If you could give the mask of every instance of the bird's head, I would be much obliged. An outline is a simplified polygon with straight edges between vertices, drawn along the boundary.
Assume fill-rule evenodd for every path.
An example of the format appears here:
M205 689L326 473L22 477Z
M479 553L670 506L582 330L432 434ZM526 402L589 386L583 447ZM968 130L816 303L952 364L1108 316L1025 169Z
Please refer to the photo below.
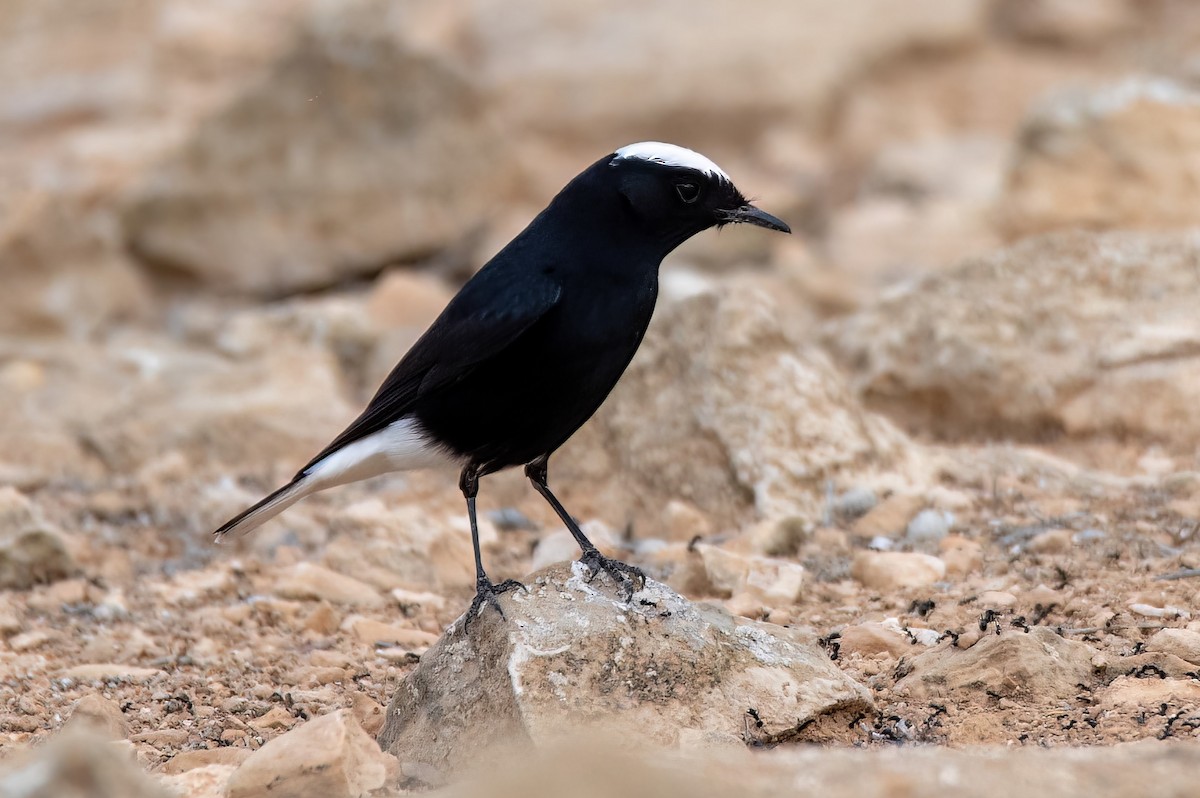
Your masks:
M710 227L728 224L746 223L790 234L790 228L781 220L753 206L734 185L728 175L713 162L701 154L679 146L660 142L641 142L618 149L607 163L627 210L646 225L670 239L673 246Z

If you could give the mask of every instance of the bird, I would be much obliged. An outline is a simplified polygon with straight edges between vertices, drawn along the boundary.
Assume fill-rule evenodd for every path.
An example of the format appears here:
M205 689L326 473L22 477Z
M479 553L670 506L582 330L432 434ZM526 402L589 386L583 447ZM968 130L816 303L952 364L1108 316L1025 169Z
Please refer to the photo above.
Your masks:
M515 237L470 278L393 369L359 416L285 484L214 531L216 539L251 531L309 494L394 471L453 465L459 469L459 487L466 501L476 574L476 595L466 614L467 623L489 604L503 615L497 596L525 586L513 579L493 584L483 567L476 513L480 477L518 466L573 536L590 578L606 572L631 600L635 583L645 585L641 569L602 555L548 486L548 460L600 407L640 347L655 308L661 261L680 244L706 229L744 223L790 234L789 225L747 201L724 170L696 151L664 142L643 141L609 152L582 171Z

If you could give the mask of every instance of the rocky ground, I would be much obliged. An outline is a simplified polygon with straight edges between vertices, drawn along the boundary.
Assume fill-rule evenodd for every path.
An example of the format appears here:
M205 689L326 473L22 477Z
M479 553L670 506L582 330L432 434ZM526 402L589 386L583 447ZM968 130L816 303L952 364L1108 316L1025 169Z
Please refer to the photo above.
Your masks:
M530 793L530 778L576 795L696 794L1013 795L1190 794L1200 728L1200 316L1200 81L1200 15L1188 1L952 0L773 3L747 21L735 5L529 3L518 16L501 2L382 3L93 1L85 14L67 3L17 0L0 8L0 521L0 789L15 795L384 795L435 788L456 795ZM699 660L638 659L637 690L607 683L625 654L655 645L617 630L590 639L634 641L545 671L516 668L513 651L585 646L558 601L597 600L560 567L574 543L517 473L483 481L483 550L493 577L539 576L531 593L505 597L525 636L461 630L473 583L468 528L453 473L402 474L311 498L249 537L214 547L209 531L289 475L339 429L464 279L597 153L652 136L702 149L798 232L790 240L730 229L691 240L664 267L661 304L642 350L608 403L551 464L555 488L606 551L641 566L656 582L628 614L601 603L587 628L629 623L656 639L741 640L739 654ZM384 729L386 705L413 685L458 685L455 644L511 664L497 679L516 695L513 725L487 726L503 742L523 728L542 751L525 770L475 772L460 740L427 755ZM661 755L632 755L619 739L556 740L563 705L577 717L621 701ZM662 37L685 14L688 36Z

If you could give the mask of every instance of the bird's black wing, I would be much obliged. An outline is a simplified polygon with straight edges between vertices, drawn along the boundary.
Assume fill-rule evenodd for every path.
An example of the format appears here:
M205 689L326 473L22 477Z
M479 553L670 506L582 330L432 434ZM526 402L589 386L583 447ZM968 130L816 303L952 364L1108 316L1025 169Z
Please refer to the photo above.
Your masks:
M523 275L515 280L507 270L485 268L466 284L426 332L390 373L361 415L297 474L297 479L334 451L382 429L405 415L417 399L462 378L477 365L505 349L557 304L562 288L543 274Z

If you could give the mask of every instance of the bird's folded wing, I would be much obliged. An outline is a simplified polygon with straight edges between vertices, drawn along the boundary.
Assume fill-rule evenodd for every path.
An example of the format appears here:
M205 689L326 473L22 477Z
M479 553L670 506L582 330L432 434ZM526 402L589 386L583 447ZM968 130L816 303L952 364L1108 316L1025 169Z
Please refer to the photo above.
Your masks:
M382 429L407 414L416 399L462 378L477 365L505 349L557 304L562 289L556 282L540 277L507 282L499 272L488 276L481 272L457 295L433 324L391 372L361 415L297 474L297 479L330 454L346 445Z

